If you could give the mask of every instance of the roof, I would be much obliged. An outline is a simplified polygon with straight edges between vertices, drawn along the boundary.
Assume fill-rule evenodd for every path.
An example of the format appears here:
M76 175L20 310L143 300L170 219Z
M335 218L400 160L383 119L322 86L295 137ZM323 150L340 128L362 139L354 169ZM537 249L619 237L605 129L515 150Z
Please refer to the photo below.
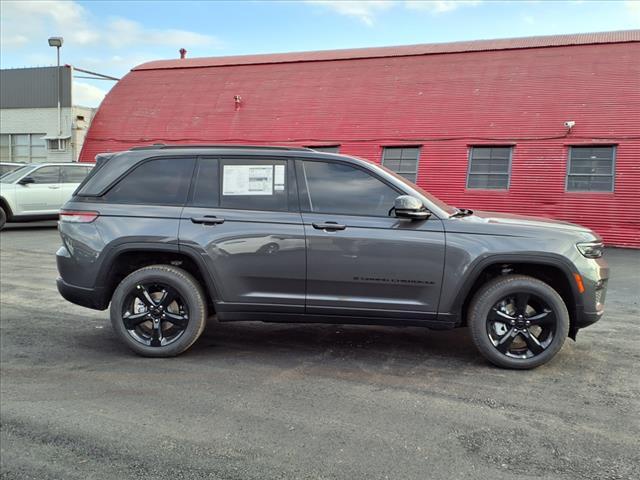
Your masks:
M195 58L151 61L133 68L132 70L147 70L210 67L239 65L306 62L391 57L412 56L438 54L536 48L614 43L640 42L640 30L627 30L621 31L542 36L502 39L482 40L386 47L332 50L251 55Z
M155 143L150 145L136 146L130 148L129 150L170 150L193 149L202 149L215 150L219 149L228 150L262 150L285 151L313 151L312 149L304 147L281 146L275 145L247 145L225 144L186 144L182 145L178 144L174 145L169 145L161 143Z

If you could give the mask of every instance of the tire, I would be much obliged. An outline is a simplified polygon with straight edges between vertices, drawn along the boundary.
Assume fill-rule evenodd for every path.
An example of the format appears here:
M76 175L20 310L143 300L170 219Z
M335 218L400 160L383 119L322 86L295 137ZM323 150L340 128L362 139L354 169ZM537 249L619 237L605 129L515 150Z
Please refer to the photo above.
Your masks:
M5 225L7 220L7 216L5 211L4 208L0 207L0 230L2 230L3 229Z
M493 364L500 367L514 369L532 369L549 361L560 351L567 337L569 329L569 316L566 305L560 295L549 285L537 279L522 275L508 275L493 279L481 288L475 295L470 304L467 317L473 341L480 353Z
M126 277L117 287L111 300L110 315L114 330L127 346L137 354L148 357L169 357L179 355L188 349L200 336L204 330L207 318L207 303L201 286L195 278L183 269L168 265L154 265L139 269ZM175 319L181 320L179 324L174 324Z

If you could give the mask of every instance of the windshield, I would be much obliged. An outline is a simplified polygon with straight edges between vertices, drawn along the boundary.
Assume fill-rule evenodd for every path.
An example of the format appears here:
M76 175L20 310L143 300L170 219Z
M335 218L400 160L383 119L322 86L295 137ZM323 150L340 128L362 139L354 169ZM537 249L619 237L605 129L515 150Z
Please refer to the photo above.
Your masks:
M395 172L384 166L379 164L375 165L391 175L403 183L419 193L425 197L431 202L444 211L450 214L454 214L458 209L447 204L441 200L425 190Z
M26 165L12 172L10 172L0 177L0 183L13 183L19 179L34 168L36 168L32 165Z

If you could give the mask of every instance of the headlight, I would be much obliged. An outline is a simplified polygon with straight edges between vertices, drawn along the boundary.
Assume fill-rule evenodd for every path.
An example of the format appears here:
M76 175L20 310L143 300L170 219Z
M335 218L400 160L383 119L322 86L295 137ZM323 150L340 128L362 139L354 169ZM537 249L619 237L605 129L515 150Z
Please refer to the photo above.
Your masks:
M604 244L601 242L586 242L576 244L577 248L584 257L589 258L598 258L602 257L604 249Z

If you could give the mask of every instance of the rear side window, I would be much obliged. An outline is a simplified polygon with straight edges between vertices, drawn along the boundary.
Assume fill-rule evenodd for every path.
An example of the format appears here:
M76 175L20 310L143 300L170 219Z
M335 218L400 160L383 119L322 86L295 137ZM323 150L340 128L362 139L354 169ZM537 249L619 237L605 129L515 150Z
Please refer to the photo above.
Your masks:
M103 196L106 201L115 203L165 205L183 205L186 201L195 161L193 158L161 158L147 161L139 165L132 170Z
M288 207L288 182L287 161L274 159L221 159L219 171L220 181L220 207L237 209L256 210L287 211Z
M63 166L61 169L61 183L81 183L88 174L91 168L84 166Z
M346 164L314 161L303 161L301 171L302 180L298 182L306 186L300 194L302 210L309 212L369 216L388 216L389 210L393 207L395 198L401 194L382 181L362 170Z
M218 207L220 203L219 192L220 192L219 183L219 163L218 159L212 159L204 158L198 160L198 164L196 174L193 190L192 205L199 207Z
M39 168L32 172L29 176L33 179L36 184L45 184L60 183L60 167L56 166L48 166Z

